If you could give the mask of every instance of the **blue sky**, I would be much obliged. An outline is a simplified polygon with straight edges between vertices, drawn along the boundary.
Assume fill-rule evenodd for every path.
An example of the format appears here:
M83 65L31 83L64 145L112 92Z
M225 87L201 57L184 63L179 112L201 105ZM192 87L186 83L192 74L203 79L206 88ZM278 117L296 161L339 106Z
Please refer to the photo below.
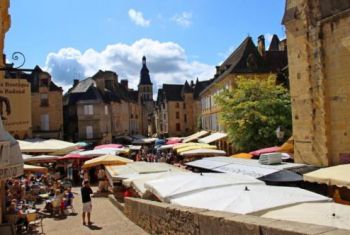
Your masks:
M213 1L205 0L142 0L99 0L11 0L10 12L12 19L12 25L6 36L5 51L8 55L15 51L22 51L26 56L26 68L33 67L37 64L49 71L60 85L69 86L73 78L81 79L92 74L99 69L106 69L115 70L121 78L128 78L132 87L137 84L142 54L147 55L152 80L161 80L157 82L158 87L162 82L174 83L198 77L202 80L209 79L214 70L214 66L222 62L229 53L248 35L252 36L255 42L260 33L266 35L267 42L271 34L277 34L280 38L284 38L284 30L281 24L281 20L284 9L284 1L232 0Z

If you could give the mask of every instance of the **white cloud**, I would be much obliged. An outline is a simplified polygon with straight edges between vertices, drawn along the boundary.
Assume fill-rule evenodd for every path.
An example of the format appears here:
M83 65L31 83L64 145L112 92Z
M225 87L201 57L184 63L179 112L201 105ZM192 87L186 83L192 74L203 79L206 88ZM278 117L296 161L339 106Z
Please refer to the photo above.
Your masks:
M172 42L162 42L150 39L141 39L130 45L121 43L109 45L101 51L97 51L93 49L89 49L83 52L73 48L63 48L56 52L49 53L47 57L44 69L52 74L53 80L66 89L73 84L73 79L82 79L86 77L94 75L99 69L104 70L110 70L114 71L119 75L119 79L129 79L129 86L136 89L139 82L139 76L141 68L141 59L144 54L147 58L147 64L154 87L154 93L161 87L163 83L183 83L187 80L194 80L198 77L201 81L211 78L215 71L214 66L203 63L196 60L189 60L185 50L179 44Z
M185 27L189 27L192 23L192 13L190 12L183 12L180 14L176 14L176 15L172 17L172 20L178 24L179 25Z
M133 23L134 22L137 26L138 25L142 27L148 27L150 24L150 20L146 20L144 17L142 12L134 10L135 9L129 9L128 13L129 17Z

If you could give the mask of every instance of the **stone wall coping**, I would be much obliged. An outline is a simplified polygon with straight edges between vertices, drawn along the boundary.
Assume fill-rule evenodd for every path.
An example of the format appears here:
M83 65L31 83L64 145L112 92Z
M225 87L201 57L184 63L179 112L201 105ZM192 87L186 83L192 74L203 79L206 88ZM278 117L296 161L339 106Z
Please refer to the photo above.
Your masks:
M220 231L214 230L216 229L223 230L220 232L224 232L225 228L233 229L236 231L252 231L252 234L264 234L275 235L280 234L289 235L304 234L341 235L350 234L350 230L344 230L331 227L305 223L296 222L264 218L254 215L243 215L225 212L202 209L182 206L160 202L128 197L129 198L125 198L125 207L129 211L133 207L138 208L135 210L140 210L145 213L155 213L160 210L171 211L177 211L181 214L193 214L197 218L196 221L199 225L200 234L214 234ZM137 224L137 221L133 221ZM158 222L154 221L152 222L156 223Z

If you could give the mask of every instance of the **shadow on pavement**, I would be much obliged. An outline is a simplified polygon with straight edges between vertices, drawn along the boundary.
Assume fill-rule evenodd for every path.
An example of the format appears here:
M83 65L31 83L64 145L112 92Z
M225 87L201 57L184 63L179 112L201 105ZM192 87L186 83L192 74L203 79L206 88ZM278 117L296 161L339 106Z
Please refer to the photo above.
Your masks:
M102 227L101 227L94 225L88 225L87 227L91 230L102 230Z

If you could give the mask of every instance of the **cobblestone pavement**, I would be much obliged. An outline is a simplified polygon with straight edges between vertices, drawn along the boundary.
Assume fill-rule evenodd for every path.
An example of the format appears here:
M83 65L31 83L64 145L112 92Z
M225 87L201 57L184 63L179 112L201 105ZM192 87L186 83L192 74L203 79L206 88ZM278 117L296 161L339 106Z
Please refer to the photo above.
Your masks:
M73 188L74 197L75 197L73 202L74 208L77 214L75 215L70 215L65 218L60 219L56 218L45 218L43 221L44 229L44 233L48 235L86 235L93 234L116 235L120 234L127 235L141 235L148 234L124 216L124 214L112 205L108 198L102 197L92 197L92 204L93 206L91 220L93 221L93 225L89 227L82 224L82 205L80 193L80 188ZM93 189L94 193L96 190L94 187Z

